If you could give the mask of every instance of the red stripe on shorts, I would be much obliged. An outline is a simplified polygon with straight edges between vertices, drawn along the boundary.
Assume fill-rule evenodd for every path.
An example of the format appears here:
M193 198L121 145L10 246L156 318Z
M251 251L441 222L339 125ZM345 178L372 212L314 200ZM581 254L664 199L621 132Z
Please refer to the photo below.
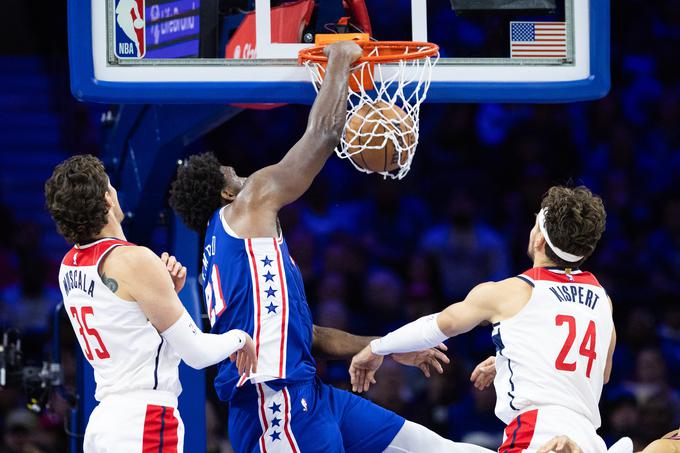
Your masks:
M521 414L510 423L506 427L505 431L506 439L499 449L498 453L520 453L529 447L534 434L536 424L538 409Z
M164 422L163 439L163 453L178 453L178 427L179 421L174 415L174 407L166 407Z
M174 416L174 408L154 405L147 405L147 409L144 424L142 453L178 453L178 420Z
M157 453L160 448L160 443L161 437L160 437L162 422L162 415L163 407L155 405L147 405L146 416L145 416L143 436L143 446L142 453Z

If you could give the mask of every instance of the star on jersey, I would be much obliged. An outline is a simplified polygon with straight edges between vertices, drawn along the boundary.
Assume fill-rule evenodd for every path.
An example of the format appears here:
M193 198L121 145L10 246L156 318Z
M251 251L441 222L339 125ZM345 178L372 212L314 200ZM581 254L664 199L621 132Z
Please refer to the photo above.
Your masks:
M272 426L274 426L279 427L280 425L281 419L277 418L279 417L275 417L271 420Z
M268 258L268 256L264 256L266 257L262 260L261 261L265 267L268 266L270 266L273 261Z
M280 412L280 404L272 403L272 406L269 407L270 411L271 409L273 413Z
M267 274L261 275L265 278L265 282L270 281L272 281L273 283L274 277L277 275L275 274L270 274L272 273L268 271Z
M280 432L276 431L275 431L273 433L269 435L272 439L272 441L282 440L280 438Z
M264 307L268 309L268 313L276 313L276 308L277 310L278 306L273 304L271 301L270 304L271 305Z
M276 294L277 290L270 287L265 291L267 295L267 297L275 297L275 292Z

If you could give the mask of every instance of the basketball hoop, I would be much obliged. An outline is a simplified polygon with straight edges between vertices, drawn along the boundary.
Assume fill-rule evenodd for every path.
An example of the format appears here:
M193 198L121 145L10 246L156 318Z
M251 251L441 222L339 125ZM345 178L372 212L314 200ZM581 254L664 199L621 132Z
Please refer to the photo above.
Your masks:
M345 130L336 153L340 158L348 158L358 170L368 173L377 172L385 178L401 179L408 173L418 141L420 104L424 101L430 85L432 69L439 59L439 46L425 42L391 41L357 41L363 49L363 55L354 63L349 82L348 105ZM316 92L320 89L328 59L324 53L325 44L300 50L298 60L308 68ZM385 166L379 169L366 164L366 153L384 151ZM393 149L392 156L387 155L389 149Z

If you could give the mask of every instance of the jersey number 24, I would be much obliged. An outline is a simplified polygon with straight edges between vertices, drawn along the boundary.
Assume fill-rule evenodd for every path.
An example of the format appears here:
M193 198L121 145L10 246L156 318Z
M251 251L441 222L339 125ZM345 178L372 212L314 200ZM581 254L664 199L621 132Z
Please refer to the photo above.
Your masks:
M567 315L557 315L555 319L556 326L561 326L567 323L568 329L568 335L555 362L555 367L559 370L572 372L576 370L576 362L566 362L566 358L573 346L576 336L576 320L573 316ZM596 327L594 321L590 320L585 334L581 342L579 349L579 354L589 359L588 360L586 371L586 377L590 378L593 363L597 356L595 349L596 347Z

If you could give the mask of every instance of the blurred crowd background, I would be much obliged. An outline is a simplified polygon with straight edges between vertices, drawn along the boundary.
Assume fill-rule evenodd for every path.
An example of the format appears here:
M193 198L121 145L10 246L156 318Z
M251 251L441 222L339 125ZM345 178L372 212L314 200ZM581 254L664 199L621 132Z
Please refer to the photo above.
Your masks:
M627 0L612 5L612 91L604 100L564 105L425 105L421 117L421 139L410 174L400 183L358 173L348 162L332 158L305 197L281 212L281 221L292 255L303 271L308 299L317 324L365 335L380 335L408 321L460 300L474 284L518 274L532 265L525 253L529 233L543 193L553 184L584 184L603 197L608 213L606 234L585 269L595 273L613 300L618 339L611 382L605 388L601 402L603 425L599 433L610 443L627 434L640 446L680 425L680 82L675 69L680 36L680 2L671 0L655 3ZM0 87L0 330L20 329L28 359L39 363L47 354L51 312L60 299L57 283L58 262L69 246L58 236L43 206L42 186L55 164L74 153L100 154L98 118L103 107L77 103L69 94L64 5L43 5L51 14L33 15L28 2L7 1L15 20L2 33ZM386 361L367 397L452 439L496 448L501 442L503 425L493 416L494 389L478 392L471 387L468 377L475 364L494 353L489 327L481 327L449 342L451 362L443 375L426 380L418 371ZM244 176L280 158L303 132L309 107L289 106L267 111L245 111L192 146L193 151L211 150ZM66 451L65 419L69 408L60 398L52 398L52 408L38 416L25 410L26 397L21 388L0 389L0 452ZM213 399L207 405L210 451L228 451L226 408ZM348 388L347 362L319 361L319 374L326 382ZM73 355L63 356L67 382L74 384ZM65 344L74 344L68 324L62 334ZM160 252L164 250L162 233L151 247Z

